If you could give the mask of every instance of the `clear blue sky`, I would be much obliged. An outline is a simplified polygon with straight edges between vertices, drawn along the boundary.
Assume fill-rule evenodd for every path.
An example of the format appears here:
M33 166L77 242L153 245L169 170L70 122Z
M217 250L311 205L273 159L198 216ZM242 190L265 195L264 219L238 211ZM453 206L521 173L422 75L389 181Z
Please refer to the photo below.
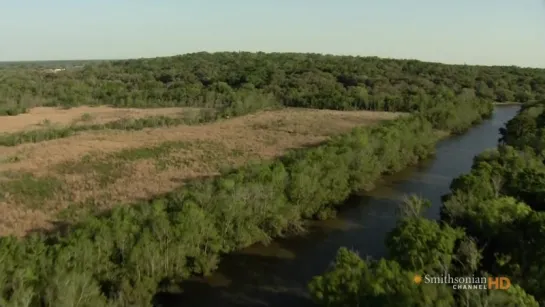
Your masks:
M363 55L400 58L413 58L439 62L495 65L500 64L539 67L545 67L545 0L293 0L109 0L0 0L0 61L35 60L126 58L163 56L199 51L284 51Z

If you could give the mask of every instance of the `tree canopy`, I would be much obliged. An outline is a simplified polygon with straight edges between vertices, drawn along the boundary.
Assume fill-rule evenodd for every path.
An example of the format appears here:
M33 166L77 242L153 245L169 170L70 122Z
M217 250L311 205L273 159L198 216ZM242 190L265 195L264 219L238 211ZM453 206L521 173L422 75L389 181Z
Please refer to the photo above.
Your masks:
M545 303L544 287L545 275L545 239L544 235L545 223L545 152L542 139L545 127L545 101L524 105L518 115L506 124L500 131L502 136L497 148L483 153L475 158L471 171L453 180L450 194L444 196L440 221L426 220L419 216L426 201L413 197L405 206L411 207L401 211L406 213L391 232L386 242L390 251L388 260L364 260L345 249L341 249L332 267L322 275L315 278L309 286L315 301L324 306L387 306L391 305L418 306L423 305L454 306L538 306ZM508 276L514 285L507 291L486 290L482 291L448 289L441 285L415 285L410 278L425 273L443 274L448 273L453 276ZM367 288L382 289L382 281L398 277L397 287L401 284L414 292L390 286L387 291L368 292ZM375 271L374 279L369 279L364 271L360 273L346 270L346 266L364 268L377 266L385 269Z
M122 107L185 106L242 108L261 100L272 100L284 106L335 109L357 109L399 111L407 112L440 105L437 96L447 100L468 90L484 101L508 102L513 101L524 102L545 98L545 70L514 67L496 67L440 64L409 60L382 59L375 57L363 57L294 53L268 53L232 52L210 53L201 52L171 57L114 61L88 62L80 65L58 63L67 70L53 72L40 66L10 66L0 67L0 104L6 114L16 114L33 105L69 106L107 104Z

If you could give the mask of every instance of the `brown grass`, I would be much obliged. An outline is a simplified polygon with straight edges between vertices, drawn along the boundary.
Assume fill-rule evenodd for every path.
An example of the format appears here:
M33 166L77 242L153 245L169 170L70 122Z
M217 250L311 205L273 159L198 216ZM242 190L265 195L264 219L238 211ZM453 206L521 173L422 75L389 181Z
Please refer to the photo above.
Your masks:
M356 126L373 124L383 120L393 119L400 115L395 113L356 111L352 112L300 109L283 109L285 110L263 112L200 126L184 126L150 129L139 131L100 131L86 132L72 137L33 144L24 144L13 147L0 147L0 191L4 196L0 195L0 235L10 234L21 235L32 229L48 227L59 215L89 207L89 203L93 204L94 209L103 210L119 203L126 203L140 199L145 199L172 190L192 178L217 174L221 166L238 166L251 159L268 159L284 154L286 150L323 142L331 136L348 131ZM45 191L43 185L49 185ZM36 198L33 193L43 198Z
M124 108L115 108L104 106L91 107L85 106L66 109L47 107L38 107L30 109L29 113L20 114L16 116L4 116L0 117L0 132L4 132L11 133L19 131L38 129L45 125L66 126L73 124L103 124L121 119L135 119L150 116L177 116L190 108L162 108L146 109Z

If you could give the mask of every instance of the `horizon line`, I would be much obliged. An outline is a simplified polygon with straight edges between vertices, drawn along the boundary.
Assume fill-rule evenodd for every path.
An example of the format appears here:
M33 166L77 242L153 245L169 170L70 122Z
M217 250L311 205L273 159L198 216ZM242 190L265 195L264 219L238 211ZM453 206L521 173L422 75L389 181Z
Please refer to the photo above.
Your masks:
M199 51L196 51L166 55L151 56L145 57L108 58L86 58L58 59L36 60L0 60L0 63L4 64L19 63L38 63L42 62L46 63L57 62L86 62L109 61L143 60L148 59L166 58L202 53L214 54L219 53L253 53L276 54L313 54L325 56L338 56L368 58L376 58L384 60L415 61L427 63L447 65L458 66L494 67L513 67L529 69L545 69L545 67L531 66L521 66L513 64L496 64L492 65L488 64L467 64L467 62L462 63L444 62L426 60L414 58L392 57L387 57L376 55L347 54L341 53L331 53L307 51L260 51L238 50L210 51L203 50Z

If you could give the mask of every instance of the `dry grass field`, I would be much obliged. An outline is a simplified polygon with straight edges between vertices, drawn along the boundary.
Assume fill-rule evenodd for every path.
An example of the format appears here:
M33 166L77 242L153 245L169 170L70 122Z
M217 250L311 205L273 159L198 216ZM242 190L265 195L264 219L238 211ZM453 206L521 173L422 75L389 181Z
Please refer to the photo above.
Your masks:
M80 214L104 210L116 205L149 198L174 189L190 179L217 174L222 167L237 166L251 159L268 159L281 155L290 149L311 145L327 140L331 136L348 131L357 126L374 124L380 121L393 119L401 114L383 112L314 110L310 109L284 109L275 111L266 111L203 125L183 125L165 128L150 128L139 131L109 130L87 131L65 138L48 141L0 148L0 235L23 235L31 230L49 228L55 220L73 220ZM136 118L154 115L168 115L183 112L183 109L121 109L81 107L67 110L40 108L33 110L28 114L0 118L0 133L7 132L11 133L28 129L40 129L39 125L45 121L57 125L70 125L78 120L99 123L130 117Z
M103 124L121 119L132 119L143 118L149 116L175 116L189 110L196 110L192 108L165 108L147 109L125 108L114 108L102 106L92 107L83 106L69 109L61 109L49 107L39 107L33 108L27 113L16 116L5 116L1 117L0 126L0 133L11 133L26 130L40 129L46 124L50 126L67 126L73 124Z

